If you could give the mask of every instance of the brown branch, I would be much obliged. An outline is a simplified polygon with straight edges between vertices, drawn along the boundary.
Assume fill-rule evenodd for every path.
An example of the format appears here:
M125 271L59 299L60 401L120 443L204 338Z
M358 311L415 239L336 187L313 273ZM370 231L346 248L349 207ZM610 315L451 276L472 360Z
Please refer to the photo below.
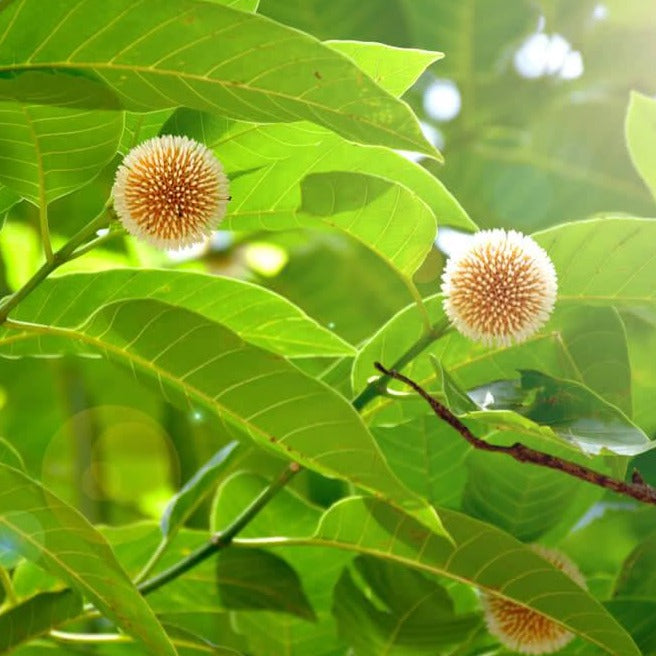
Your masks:
M541 452L519 443L506 446L491 444L475 436L463 422L447 408L428 393L417 383L397 371L387 369L377 361L374 366L386 376L403 382L420 395L430 406L435 414L453 428L474 448L486 451L506 454L519 462L528 463L557 470L590 483L633 498L641 502L656 505L656 489L645 482L636 470L633 474L631 483L609 477L594 470L570 461Z

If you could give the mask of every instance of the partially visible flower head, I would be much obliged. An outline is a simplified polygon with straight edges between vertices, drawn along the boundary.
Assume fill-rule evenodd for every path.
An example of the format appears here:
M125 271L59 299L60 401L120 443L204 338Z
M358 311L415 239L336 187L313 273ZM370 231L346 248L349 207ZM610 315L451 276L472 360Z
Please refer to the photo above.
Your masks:
M205 240L216 227L225 214L228 200L228 180L218 159L206 146L184 136L160 136L148 140L134 148L127 154L117 171L112 193L116 212L124 227L132 234L160 248L176 250Z
M572 640L574 635L553 621L540 614L525 607L492 594L483 593L482 600L487 628L506 648L525 654L548 654L560 650ZM556 550L546 548L540 545L530 545L537 553L562 571L581 587L586 589L585 580L579 569L567 556Z
M553 264L544 250L531 238L513 230L494 229L477 232L469 242L448 260L442 278L442 290L445 296L444 309L450 320L461 333L474 340L489 344L507 345L527 339L544 325L553 309L557 290L557 277Z

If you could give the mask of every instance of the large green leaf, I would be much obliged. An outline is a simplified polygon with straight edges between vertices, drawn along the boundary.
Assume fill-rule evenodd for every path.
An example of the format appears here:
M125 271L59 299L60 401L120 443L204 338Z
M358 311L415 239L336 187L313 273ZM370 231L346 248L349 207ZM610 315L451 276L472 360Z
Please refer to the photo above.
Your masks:
M636 656L640 653L631 638L604 608L585 591L559 570L537 555L530 548L500 530L456 512L442 509L441 516L445 526L455 541L455 546L445 539L431 534L415 521L379 500L368 498L349 498L338 503L326 512L315 535L307 538L283 538L244 539L237 542L243 546L302 545L331 546L403 564L430 573L469 583L545 615L609 653Z
M63 349L80 344L132 370L137 379L159 386L165 399L184 407L203 406L245 433L258 443L327 475L347 478L352 482L391 498L437 531L441 530L438 518L430 506L403 486L388 467L373 439L359 416L347 401L327 386L306 376L284 359L245 342L232 331L195 313L154 300L112 302L104 306L85 323L76 328L62 328L24 324L24 329L8 336L9 340L31 339L36 335L43 341L54 338L51 348Z
M309 216L346 232L357 239L384 259L404 277L409 280L426 257L433 244L437 229L434 216L429 207L412 191L393 182L376 177L351 173L335 172L309 175L301 182L302 202L300 209L303 216Z
M554 264L559 279L558 298L559 302L572 302L630 307L646 306L653 309L656 299L656 267L652 266L655 255L651 245L656 237L656 221L629 217L610 217L560 225L535 234L534 238L548 253Z
M0 181L10 189L39 206L44 206L92 180L115 155L123 128L123 115L114 111L85 111L79 108L72 108L4 102L0 104Z
M21 644L30 641L56 627L60 624L77 616L82 612L82 599L79 594L70 590L65 590L60 592L39 594L24 602L10 608L0 615L0 653L8 653Z
M656 198L656 103L654 99L636 92L632 92L627 113L625 128L627 144L634 166L652 193Z
M118 300L134 298L150 298L166 302L195 311L209 319L223 324L240 335L245 340L286 356L295 357L349 355L354 349L329 330L319 325L298 308L280 296L260 286L235 279L185 272L124 269L86 274L73 274L45 281L14 313L13 317L33 322L72 328L88 318L100 305Z
M141 643L148 653L154 656L175 655L175 650L150 609L118 563L106 541L82 516L39 484L18 471L0 463L0 531L4 548L10 548L28 559L38 563L88 597L100 610Z
M260 16L213 3L184 0L116 0L105 5L100 12L94 0L54 0L45 7L39 0L23 0L8 5L0 15L1 51L0 70L13 76L4 78L0 94L18 94L26 88L21 74L33 74L48 70L59 72L63 89L75 75L96 76L112 88L126 110L143 111L183 106L225 114L234 118L265 122L307 120L319 122L353 140L416 150L438 157L438 153L426 142L410 109L383 91L346 58L308 36Z

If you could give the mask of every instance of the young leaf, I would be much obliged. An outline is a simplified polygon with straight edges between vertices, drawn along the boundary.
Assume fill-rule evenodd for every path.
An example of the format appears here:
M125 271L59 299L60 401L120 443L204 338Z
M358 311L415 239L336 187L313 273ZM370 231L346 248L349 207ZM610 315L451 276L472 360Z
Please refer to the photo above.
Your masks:
M99 11L95 0L54 0L46 6L39 0L25 0L7 5L0 14L0 53L0 69L7 74L0 86L0 96L25 94L20 74L51 69L64 78L82 75L103 80L115 93L126 110L145 111L181 106L224 114L237 119L266 122L309 120L318 122L352 140L415 150L439 158L439 154L425 139L411 110L365 76L350 60L318 42L314 38L253 13L246 13L215 3L186 0L114 0Z
M637 92L632 91L626 117L625 128L625 133L628 149L633 163L637 171L656 199L656 103L654 99Z
M193 403L207 408L263 446L329 476L340 476L366 489L383 494L435 530L441 532L439 521L431 506L406 488L390 470L360 417L346 400L324 384L309 377L282 358L246 343L230 330L195 313L154 300L132 300L112 303L102 307L85 323L76 328L37 327L23 324L24 329L7 339L21 339L40 335L42 339L54 337L52 348L67 350L80 344L132 370L136 378L157 386L167 401L186 407Z
M219 451L195 473L193 477L188 481L168 504L163 514L160 526L164 537L171 538L179 529L198 506L209 494L216 484L217 478L225 467L230 463L238 448L238 442L231 442Z
M116 560L110 547L100 534L77 512L35 481L16 470L0 463L0 533L2 544L10 547L27 559L38 563L82 593L128 634L138 640L148 653L154 656L175 656L176 652L154 615Z
M377 499L352 497L338 502L326 512L315 535L308 538L270 538L237 540L240 545L258 547L306 545L328 545L402 564L430 573L469 583L536 611L584 638L606 653L639 656L640 652L631 638L601 604L564 574L539 556L530 548L498 529L462 514L444 509L439 510L445 526L455 541L455 546L444 538L432 535L414 520Z
M83 605L81 596L76 592L68 590L57 592L39 594L15 606L11 607L0 615L0 653L6 653L56 627L60 624L76 617L81 614Z
M74 274L47 280L12 314L13 318L65 327L74 327L86 320L100 305L118 300L134 298L152 298L192 310L231 329L247 341L288 357L352 355L353 347L313 320L300 309L282 297L263 287L235 279L185 272L122 269L86 274ZM57 354L57 350L47 353L34 343L21 353Z

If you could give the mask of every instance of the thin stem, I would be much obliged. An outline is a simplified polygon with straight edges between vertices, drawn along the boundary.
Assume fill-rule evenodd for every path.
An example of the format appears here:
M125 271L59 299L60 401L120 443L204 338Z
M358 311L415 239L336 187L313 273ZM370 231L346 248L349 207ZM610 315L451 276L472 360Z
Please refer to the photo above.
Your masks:
M40 233L46 262L52 264L54 261L54 255L50 236L47 209L47 205L44 198L42 197L40 202L39 213Z
M0 566L0 587L4 590L5 594L7 600L11 606L15 605L18 601L15 593L11 579L8 572L4 567Z
M170 541L165 538L160 541L158 546L149 559L134 579L132 583L138 584L144 580L152 571L158 563L168 547Z
M409 349L395 361L392 368L397 370L401 369L412 361L431 344L445 334L450 327L449 319L444 318L432 326L429 332L424 333ZM383 394L390 376L386 374L369 383L364 389L352 402L353 407L360 412L366 405L379 395Z
M190 570L222 549L230 545L235 536L249 524L254 518L267 504L300 470L300 466L296 463L291 463L283 471L269 486L262 491L226 529L212 536L209 542L199 548L177 563L158 575L138 585L139 591L144 595L151 593Z
M132 638L124 634L117 634L101 633L97 634L81 633L72 633L55 630L51 630L48 634L49 637L59 642L68 644L91 643L93 644L122 643L132 642Z
M425 335L429 335L433 329L431 319L425 304L416 286L412 280L406 280L406 285L413 299L420 314L423 325L423 331Z
M637 471L634 471L631 483L616 479L579 464L535 450L520 443L515 443L509 446L491 444L475 436L463 422L447 408L414 381L393 369L387 369L379 363L375 363L376 368L387 376L405 383L421 396L430 406L435 414L460 434L473 448L507 455L518 461L557 470L592 484L632 498L644 503L656 505L656 489L645 482Z
M56 269L70 259L75 250L88 239L95 234L97 230L104 226L107 221L106 212L108 205L105 205L99 215L77 233L58 251L52 255L52 259L46 261L28 281L17 291L12 295L5 298L0 304L0 325L6 321L10 312L35 289L44 280Z
M79 248L69 256L67 262L77 258L106 243L111 241L116 238L126 236L128 233L124 230L113 230L105 234L100 236L90 241L86 244Z

